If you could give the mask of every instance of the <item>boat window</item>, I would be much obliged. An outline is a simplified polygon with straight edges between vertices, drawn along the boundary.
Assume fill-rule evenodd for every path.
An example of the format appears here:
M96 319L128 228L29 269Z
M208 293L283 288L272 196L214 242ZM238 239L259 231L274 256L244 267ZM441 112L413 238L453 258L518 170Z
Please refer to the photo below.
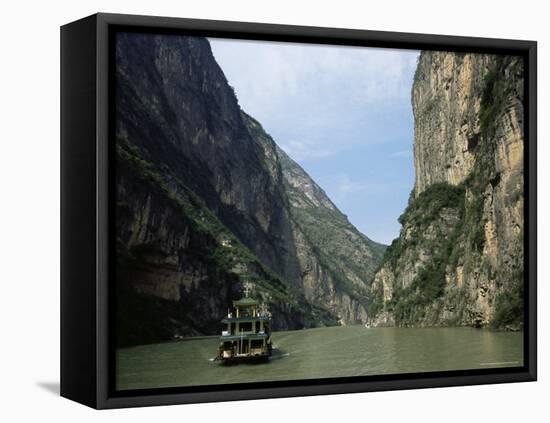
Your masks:
M252 331L252 322L241 322L239 326L239 330L244 332L248 332Z
M261 348L263 345L263 340L259 339L260 340L252 340L251 343L251 348Z
M239 315L242 317L248 317L252 316L252 307L241 307Z

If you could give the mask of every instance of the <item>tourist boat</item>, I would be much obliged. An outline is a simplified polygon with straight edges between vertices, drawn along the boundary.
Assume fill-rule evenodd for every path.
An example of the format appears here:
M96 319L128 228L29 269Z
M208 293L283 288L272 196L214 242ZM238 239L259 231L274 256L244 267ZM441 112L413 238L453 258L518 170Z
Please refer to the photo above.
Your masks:
M221 322L223 326L222 334L219 338L218 354L217 359L227 363L239 361L266 360L271 356L272 350L271 334L270 330L271 322L271 316L264 304L260 305L255 299L248 297L248 289L245 295L242 299L233 302L233 308Z

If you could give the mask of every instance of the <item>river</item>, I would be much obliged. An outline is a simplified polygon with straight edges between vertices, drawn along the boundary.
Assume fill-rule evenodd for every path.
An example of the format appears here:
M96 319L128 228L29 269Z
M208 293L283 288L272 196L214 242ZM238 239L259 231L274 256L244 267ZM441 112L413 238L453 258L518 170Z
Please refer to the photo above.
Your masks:
M523 332L495 332L483 329L463 328L368 328L358 325L354 326L319 328L295 331L275 332L272 337L274 348L273 356L267 363L253 364L223 365L213 359L216 353L218 337L207 337L125 348L117 351L116 385L118 390L285 380L438 371L523 366Z

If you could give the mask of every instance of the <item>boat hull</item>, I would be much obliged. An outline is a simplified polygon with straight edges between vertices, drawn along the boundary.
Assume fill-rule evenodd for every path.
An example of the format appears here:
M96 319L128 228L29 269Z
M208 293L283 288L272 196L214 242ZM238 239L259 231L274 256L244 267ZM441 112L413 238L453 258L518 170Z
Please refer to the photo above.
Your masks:
M228 345L228 341L221 337L218 355L216 359L226 363L253 362L264 361L268 360L272 353L272 346L270 338L260 348L247 348L246 344L242 340L238 341L234 341Z

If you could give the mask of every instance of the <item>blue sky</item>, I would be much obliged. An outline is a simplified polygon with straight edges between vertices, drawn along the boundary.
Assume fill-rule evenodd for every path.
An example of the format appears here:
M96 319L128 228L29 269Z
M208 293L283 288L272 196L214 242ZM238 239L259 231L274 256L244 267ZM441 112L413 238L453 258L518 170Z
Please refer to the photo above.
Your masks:
M338 207L360 231L373 240L387 244L398 236L400 227L397 219L406 206L410 192L414 185L413 146L413 123L410 94L419 51L236 40L210 39L214 55L237 94L241 107L260 122L277 143L323 188Z

